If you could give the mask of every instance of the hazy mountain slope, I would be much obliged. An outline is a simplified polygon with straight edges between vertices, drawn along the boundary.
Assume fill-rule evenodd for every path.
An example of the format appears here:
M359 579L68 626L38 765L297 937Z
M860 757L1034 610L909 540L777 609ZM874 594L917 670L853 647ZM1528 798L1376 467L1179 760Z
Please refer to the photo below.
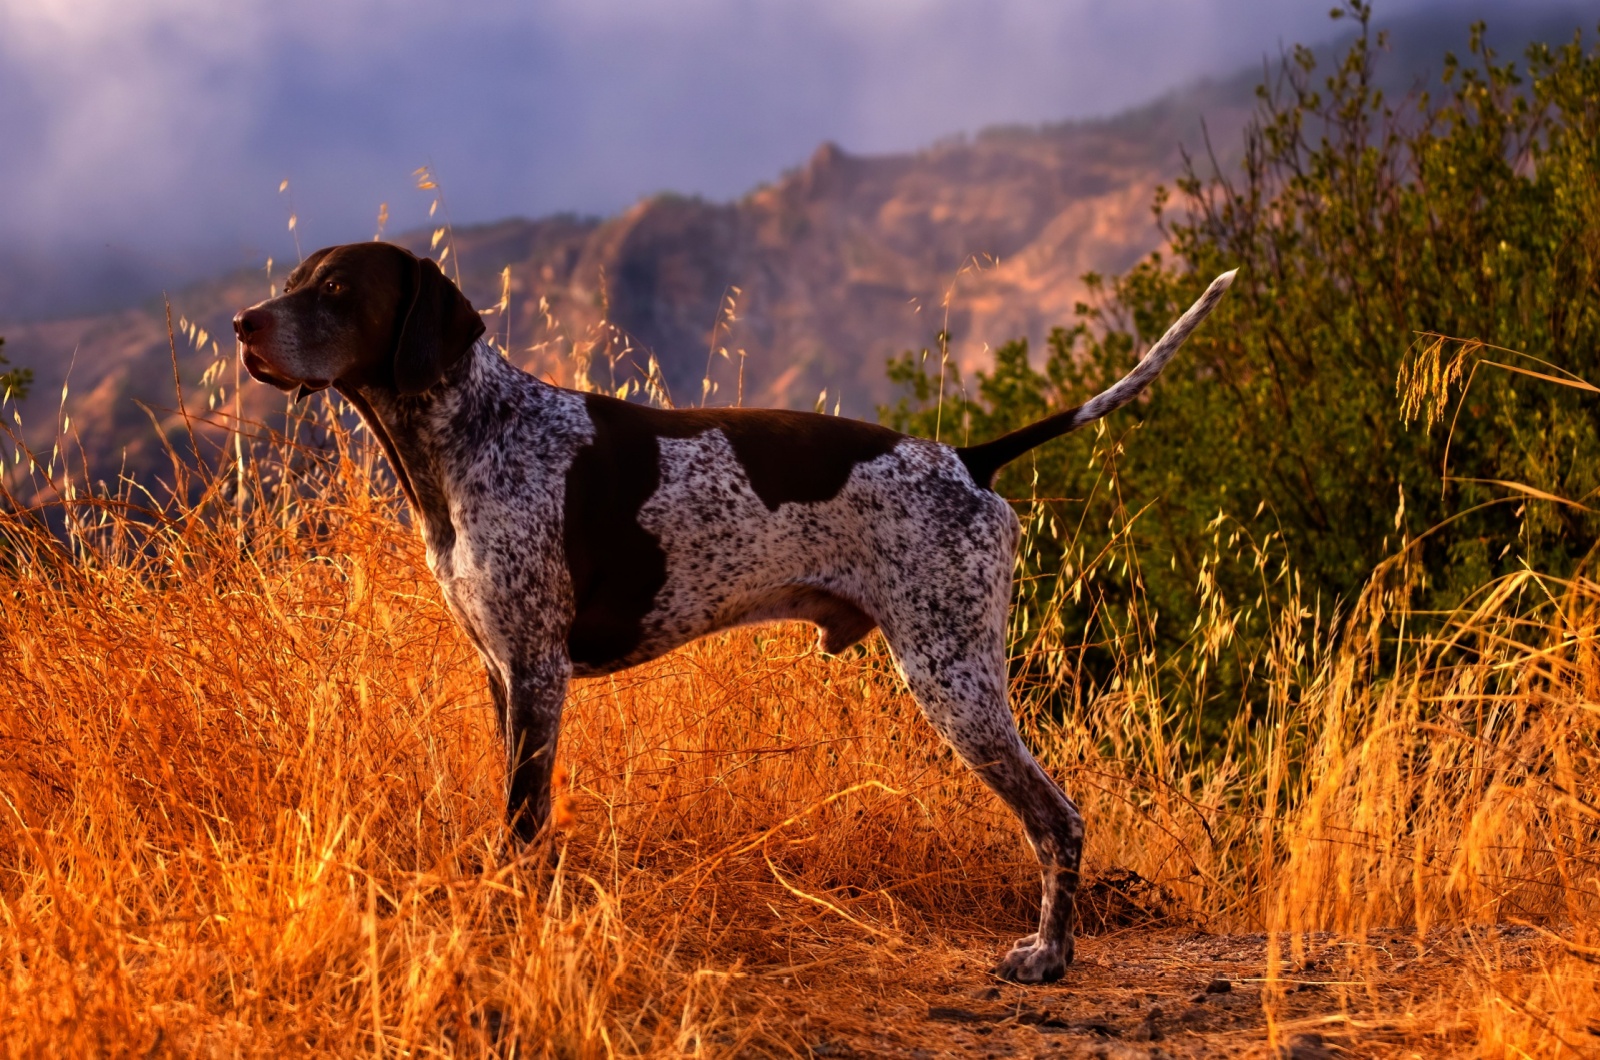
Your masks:
M888 396L883 366L889 354L931 343L944 318L941 302L954 283L949 322L957 355L970 362L989 344L1020 334L1038 335L1070 317L1086 271L1120 272L1159 241L1149 208L1154 186L1177 170L1178 117L1162 114L1152 135L1134 135L1119 123L993 133L906 156L858 158L824 144L801 169L731 205L668 197L654 198L595 228L574 257L566 247L513 265L513 289L518 299L512 336L537 337L533 324L538 297L546 297L559 319L578 329L595 320L602 273L612 321L658 357L677 401L698 401L713 326L725 293L738 286L737 319L717 344L747 351L745 400L762 404L809 405L824 387L858 415ZM474 290L474 233L462 234L468 289ZM724 390L733 385L735 365L718 361L713 372ZM984 266L960 275L974 259Z
M874 403L892 398L883 370L887 356L930 345L948 317L952 354L965 366L983 362L985 349L1022 334L1038 340L1053 326L1071 321L1085 272L1121 272L1160 242L1150 209L1155 186L1179 172L1182 148L1203 152L1206 130L1228 166L1262 71L1195 86L1113 119L1037 128L998 129L903 155L864 157L825 144L801 167L729 204L666 195L647 200L612 219L516 219L455 231L448 241L464 287L479 309L490 309L501 297L502 269L510 268L509 312L485 318L519 362L546 373L557 368L552 352L592 339L603 310L638 351L616 366L619 380L639 371L652 351L678 404L698 403L712 335L724 297L737 285L737 318L716 344L745 352L744 402L810 408L824 388L848 415L870 415ZM0 324L13 362L34 368L38 384L24 409L30 441L47 449L53 437L56 399L72 364L69 410L96 474L113 474L126 448L129 468L146 473L167 459L134 398L165 408L175 404L163 305L158 300L133 309L69 320ZM231 356L231 315L269 292L266 272L239 273L172 293L172 318L196 321L221 343L217 355ZM1447 47L1462 50L1466 31L1457 16L1406 23L1384 63L1392 93L1428 77ZM1519 40L1564 38L1566 22L1549 14L1524 26L1501 27L1509 51ZM192 391L215 355L178 336L179 373ZM259 419L281 412L283 399L263 386L245 386L246 413ZM735 400L737 357L713 364L714 404ZM398 237L417 251L430 251L430 232ZM207 395L195 392L189 407L203 410Z
M1159 241L1149 208L1154 185L1177 171L1180 142L1199 140L1198 109L1192 100L1169 100L1117 120L1040 129L999 130L900 156L856 157L824 144L804 166L728 205L660 195L604 222L566 217L505 222L455 231L449 240L466 291L481 310L500 300L503 268L510 266L510 312L485 318L496 335L509 334L513 357L536 368L550 366L549 351L586 338L609 302L609 318L640 351L654 352L677 403L697 403L718 308L732 285L740 287L735 320L718 344L746 351L745 403L810 407L824 387L852 415L870 415L873 403L889 398L884 360L901 349L930 345L944 320L942 298L955 285L949 317L954 353L970 363L989 345L1020 334L1038 335L1070 318L1086 271L1120 272ZM30 439L48 445L56 401L71 366L71 412L93 467L113 473L126 447L130 467L145 472L167 460L134 399L165 408L175 404L164 307L159 301L108 315L0 325L13 361L33 367L37 385L24 410ZM253 271L194 286L170 295L173 321L194 320L230 355L232 312L268 295L269 276ZM1232 138L1249 94L1243 81L1204 89L1214 121ZM177 335L181 378L193 389L215 355ZM247 413L262 418L283 405L267 388L246 386ZM718 359L716 403L735 399L737 363ZM397 238L422 253L430 249L426 232ZM617 370L636 374L648 357L638 351ZM540 308L542 298L558 325L552 333ZM975 258L985 266L962 274ZM196 392L190 411L206 403Z

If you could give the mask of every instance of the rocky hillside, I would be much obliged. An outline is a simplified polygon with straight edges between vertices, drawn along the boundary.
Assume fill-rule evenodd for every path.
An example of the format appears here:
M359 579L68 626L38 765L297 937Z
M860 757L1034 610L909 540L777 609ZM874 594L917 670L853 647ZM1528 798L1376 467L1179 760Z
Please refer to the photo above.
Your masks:
M675 404L698 404L709 362L715 389L703 400L730 404L741 397L746 404L813 408L822 392L847 415L872 417L876 404L894 399L884 362L901 351L931 346L948 326L952 355L966 368L985 363L987 349L1020 335L1039 340L1054 325L1071 322L1086 272L1119 273L1160 243L1151 207L1156 186L1178 174L1183 151L1204 152L1208 135L1226 160L1253 105L1259 70L1195 86L1109 120L993 130L902 155L858 156L824 143L804 165L728 204L663 194L610 219L516 219L448 232L435 248L431 231L398 237L418 252L450 251L450 268L517 362L568 383L573 345L593 355L592 376L605 381L639 378L653 354ZM96 474L159 472L168 459L139 401L158 410L174 407L174 352L191 411L231 402L231 315L265 296L286 270L281 262L274 270L239 273L170 293L170 307L177 340L169 349L165 303L67 320L0 323L12 362L33 368L37 385L22 409L29 443L48 453L58 426L57 400L69 375L72 431ZM1399 28L1383 63L1392 96L1435 73L1445 48L1465 51L1458 18L1417 17ZM1520 41L1569 37L1565 14L1502 22L1501 51L1519 51ZM283 397L245 381L245 415L281 423ZM182 429L173 417L158 411L169 437Z
M1038 336L1070 318L1086 272L1122 271L1159 242L1150 207L1155 185L1175 173L1186 128L1175 108L1148 116L1139 133L1123 122L995 132L905 156L857 157L824 143L802 168L732 204L717 204L667 195L645 201L616 218L589 227L572 221L510 222L457 235L465 285L480 307L495 302L500 266L511 264L511 350L553 338L539 318L542 298L568 339L580 338L606 313L639 350L656 354L675 402L698 403L712 348L727 348L730 358L711 358L718 402L736 400L738 350L745 350L745 402L809 408L823 390L857 416L889 396L883 366L890 355L933 343L947 316L956 354L970 363L989 345L1020 335ZM731 297L734 320L721 312Z
M1086 272L1117 273L1158 245L1151 205L1155 186L1178 172L1181 147L1200 145L1202 112L1213 134L1231 141L1249 103L1248 83L1242 80L1205 87L1110 121L994 130L905 155L862 157L824 143L806 164L735 202L723 204L669 195L654 197L611 219L517 219L454 231L430 248L431 232L398 237L420 253L450 248L462 285L516 360L564 380L563 356L574 343L595 344L594 377L638 378L653 353L676 404L699 404L710 350L724 347L730 356L712 358L713 404L737 401L742 350L744 403L811 408L825 389L828 407L863 417L892 395L883 370L888 356L933 344L948 320L952 353L970 366L995 344L1069 321ZM0 326L13 362L33 367L37 384L22 409L30 442L49 447L63 383L73 431L96 472L158 470L167 460L139 401L160 410L174 408L173 351L191 412L205 407L218 391L201 380L217 358L230 358L233 311L267 296L275 272L238 273L170 294L176 342L169 349L166 305L158 301L114 314ZM245 381L246 413L262 420L281 410L282 397ZM231 364L205 381L231 387Z

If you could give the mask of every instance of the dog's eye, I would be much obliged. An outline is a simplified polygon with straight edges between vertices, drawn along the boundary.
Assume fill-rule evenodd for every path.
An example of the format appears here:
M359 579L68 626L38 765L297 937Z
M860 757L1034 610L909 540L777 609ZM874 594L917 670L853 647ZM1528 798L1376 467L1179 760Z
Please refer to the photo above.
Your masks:
M343 293L346 289L345 285L336 280L329 280L324 283L323 287L326 292L331 295L338 295Z

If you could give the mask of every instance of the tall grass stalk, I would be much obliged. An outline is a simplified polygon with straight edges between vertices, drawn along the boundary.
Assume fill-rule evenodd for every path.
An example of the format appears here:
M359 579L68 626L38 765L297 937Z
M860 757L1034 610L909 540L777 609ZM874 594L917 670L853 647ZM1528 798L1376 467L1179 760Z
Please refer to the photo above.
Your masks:
M516 857L504 852L498 741L478 663L439 599L391 476L345 409L324 403L279 433L226 417L227 400L208 402L195 461L174 444L167 491L40 464L13 438L0 547L0 1050L10 1055L800 1055L829 1028L867 1021L873 992L973 956L985 962L1031 921L1037 873L1011 818L934 737L876 638L843 659L825 658L802 627L733 631L616 677L577 683L567 707L555 841ZM1168 888L1176 920L1213 932L1274 932L1278 952L1265 998L1270 1016L1308 931L1334 931L1368 955L1373 931L1403 927L1423 946L1450 924L1471 974L1415 986L1404 1005L1368 986L1340 986L1349 1018L1384 1019L1424 1047L1438 1026L1466 1024L1483 1055L1576 1056L1595 1040L1600 768L1600 584L1523 572L1490 583L1450 615L1415 614L1406 549L1375 571L1363 596L1341 611L1290 591L1250 672L1268 708L1240 714L1220 742L1196 737L1208 674L1252 601L1223 599L1207 572L1229 563L1295 585L1280 548L1220 516L1198 586L1204 614L1176 658L1155 656L1149 607L1111 608L1095 590L1108 567L1140 568L1127 529L1141 514L1120 509L1110 527L1081 527L1069 545L1069 578L1019 581L1018 593L1044 596L1037 627L1015 626L1016 713L1031 745L1081 804L1090 824L1087 875L1126 866ZM1515 920L1541 931L1540 967L1511 969L1486 926ZM1045 547L1055 506L1021 499L1026 551ZM1114 646L1119 662L1111 679L1094 681L1080 664L1089 644Z

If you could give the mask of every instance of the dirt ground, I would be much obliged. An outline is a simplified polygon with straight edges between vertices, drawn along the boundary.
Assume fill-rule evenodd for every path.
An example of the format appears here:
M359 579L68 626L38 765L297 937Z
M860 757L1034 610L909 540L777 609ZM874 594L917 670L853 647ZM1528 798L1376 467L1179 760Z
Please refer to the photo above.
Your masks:
M1432 932L1420 942L1413 932L1375 932L1361 947L1332 936L1306 937L1302 959L1283 954L1276 1011L1276 1046L1272 1045L1264 1002L1269 944L1265 935L1213 935L1191 930L1134 930L1078 939L1077 960L1061 983L1025 988L994 980L974 950L905 961L909 974L891 987L883 969L859 969L858 978L879 983L878 997L859 1012L803 1012L803 1001L795 1007L796 1021L817 1029L804 1040L813 1057L1091 1057L1112 1060L1206 1057L1279 1057L1297 1060L1344 1057L1447 1057L1470 1052L1473 1029L1448 1003L1450 980L1476 973L1477 955L1492 947L1500 969L1531 966L1538 937L1527 927L1505 926ZM827 988L854 974L850 968L831 967L812 980L797 974L795 985Z

